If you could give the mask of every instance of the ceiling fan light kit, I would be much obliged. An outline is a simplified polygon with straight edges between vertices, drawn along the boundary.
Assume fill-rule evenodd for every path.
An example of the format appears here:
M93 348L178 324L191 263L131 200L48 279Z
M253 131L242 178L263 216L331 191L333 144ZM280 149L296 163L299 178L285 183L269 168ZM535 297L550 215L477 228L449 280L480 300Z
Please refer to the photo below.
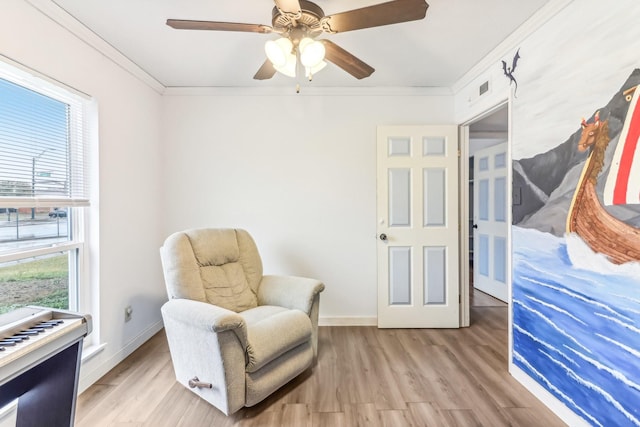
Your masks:
M312 38L306 37L301 40L299 45L300 59L301 63L307 68L314 67L321 63L324 59L325 55L325 47L321 42L313 40Z
M292 54L293 50L293 45L291 41L287 38L282 37L277 40L270 40L265 43L265 52L267 57L272 63L276 67L281 67L285 66L289 58Z
M287 37L282 37L276 40L270 40L265 43L265 52L268 59L276 70L290 77L295 77L296 73L298 58L299 55L299 61L305 68L305 74L308 79L318 71L322 69L327 64L323 61L325 54L325 46L320 42L308 37L303 38L298 42L296 38L292 40Z
M279 39L266 41L265 46L266 60L254 76L258 80L270 79L278 72L296 78L298 65L304 67L305 75L310 81L312 76L326 66L325 60L334 64L358 79L370 76L376 70L328 39L316 40L323 33L331 34L424 19L428 6L425 0L394 0L371 6L326 16L321 8L311 1L303 0L274 0L275 4L272 13L272 26L256 24L168 19L166 24L176 29L252 32L261 33L276 33L282 35Z
M296 77L296 69L297 63L295 54L290 53L286 55L286 62L282 65L275 65L274 63L274 68L279 72L287 76L294 78Z

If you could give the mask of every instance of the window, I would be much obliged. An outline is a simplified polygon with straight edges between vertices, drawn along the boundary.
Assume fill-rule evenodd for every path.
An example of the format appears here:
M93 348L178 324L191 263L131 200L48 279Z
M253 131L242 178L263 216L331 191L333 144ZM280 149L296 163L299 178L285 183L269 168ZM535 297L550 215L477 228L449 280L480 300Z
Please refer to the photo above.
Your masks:
M81 301L88 300L88 296L82 297L89 291L86 258L86 240L87 208L89 204L87 108L90 103L80 95L12 66L0 62L0 314L25 305L36 305L54 308L89 311Z

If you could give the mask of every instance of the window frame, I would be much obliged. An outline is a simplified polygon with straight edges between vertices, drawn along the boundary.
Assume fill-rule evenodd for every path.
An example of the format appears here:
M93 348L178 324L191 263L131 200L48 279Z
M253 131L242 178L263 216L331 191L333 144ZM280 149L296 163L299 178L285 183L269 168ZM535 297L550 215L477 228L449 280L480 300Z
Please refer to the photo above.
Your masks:
M0 263L30 259L48 254L69 253L68 285L69 289L68 300L68 310L95 315L97 306L92 297L97 294L97 286L92 283L96 276L91 272L90 265L91 256L89 252L91 245L90 215L96 210L91 207L90 199L95 197L95 189L91 187L92 181L97 175L97 162L92 162L91 156L96 153L97 133L97 107L94 100L85 94L3 57L0 57L0 78L27 89L69 105L70 123L68 127L69 137L69 148L73 150L80 149L83 156L83 172L79 181L81 185L88 186L78 199L72 192L69 198L63 197L21 197L0 197L0 208L62 207L67 208L68 240L54 243L37 244L0 252ZM84 346L88 347L100 343L95 324L93 333L85 339ZM83 126L81 133L74 124Z

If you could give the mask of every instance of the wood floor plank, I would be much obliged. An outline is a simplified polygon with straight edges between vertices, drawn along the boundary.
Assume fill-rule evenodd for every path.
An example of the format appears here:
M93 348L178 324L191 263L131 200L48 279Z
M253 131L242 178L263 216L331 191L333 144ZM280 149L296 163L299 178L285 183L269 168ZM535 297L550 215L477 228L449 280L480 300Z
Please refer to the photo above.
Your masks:
M506 378L492 368L479 354L484 346L464 346L457 343L452 343L452 347L457 357L464 366L467 371L468 375L472 376L475 380L489 395L498 407L520 407L526 403L518 399L518 395L511 386L511 382L505 381Z
M184 414L180 421L175 427L229 427L238 425L236 417L227 417L214 407L188 390L183 390L197 399L185 409L172 404L175 411ZM161 421L154 425L149 423L147 427L160 427L164 426L168 427L173 425L165 421Z
M541 404L528 408L504 408L503 411L506 419L508 419L513 426L526 426L530 425L532 426L537 425L542 426L555 425L557 418L548 408L540 403Z
M350 423L349 425L356 427L381 427L381 419L378 411L373 403L361 403L357 404L344 404L344 411Z
M338 386L337 393L340 403L357 403L362 402L369 403L374 401L375 392L374 388L369 381L373 373L369 358L365 351L363 359L363 353L359 350L366 345L362 337L362 329L353 327L337 327L331 336L336 339L335 344L339 356L340 364L338 368Z
M380 413L381 425L384 427L395 427L402 426L411 427L415 425L412 414L409 410L381 410Z
M403 365L403 359L394 360L386 354L387 348L381 343L380 338L382 335L391 333L387 330L379 330L373 327L368 327L364 329L364 337L367 345L359 348L363 356L368 355L371 363L367 372L369 378L368 383L375 389L374 402L378 410L397 409L406 410L406 402L401 393L398 381L398 374L402 369L393 369Z
M417 427L430 427L434 426L443 427L453 427L449 422L449 417L445 416L444 412L440 409L436 403L432 402L416 402L414 403L409 403L409 409Z
M168 392L167 382L155 383L153 379L157 379L157 375L160 371L171 367L169 356L167 352L151 351L152 346L145 346L141 352L147 356L140 358L138 362L127 368L128 374L120 376L117 387L115 387L93 407L88 410L86 416L80 416L82 422L77 425L81 427L85 425L91 427L109 426L119 422L134 422L145 421L141 419L130 419L121 417L121 413L149 413L153 408L140 406L136 397L146 395L148 388L154 389L158 386L155 392L162 396ZM161 335L158 340L164 339ZM99 380L100 386L104 383ZM137 359L138 355L133 359Z
M460 427L486 427L484 426L498 427L498 425L492 424L483 424L476 416L474 410L449 410L445 412L445 416L449 425Z
M397 329L387 329L378 333L378 338L395 381L399 394L398 398L405 402L416 402L423 401L428 393L428 388L425 384L425 380L421 375L421 366L415 363L415 360L411 358L409 349L403 345L403 340L407 330ZM404 405L399 408L403 409Z
M169 390L153 409L152 413L145 422L145 426L156 426L164 424L178 426L193 406L195 406L200 398L192 393L184 393L185 389L181 384L174 382ZM183 410L176 411L175 408L183 408Z
M339 368L341 365L339 362L339 356L335 344L331 338L330 332L332 328L321 328L319 330L319 345L317 365L313 368L316 372L322 372L322 375L312 375L309 381L309 387L311 391L310 399L313 413L320 412L335 413L343 411L340 403L338 387L340 375Z
M132 354L96 382L96 384L103 384L118 385L129 377L132 371L140 369L141 362L147 359L149 354L160 353L164 356L168 355L168 348L165 334L160 335L156 335L155 339L146 341Z
M123 410L118 415L115 421L124 422L142 422L152 416L156 408L166 395L171 388L175 383L174 371L171 363L167 363L155 374L151 374L140 381L149 381L154 384L154 387L147 387L143 384L135 390L133 400L128 402L123 406Z
M256 414L255 416L248 418L243 418L239 419L236 417L235 423L227 424L237 427L280 427L284 425L282 421L282 412L279 410L275 410ZM214 423L211 427L218 427L219 424ZM198 424L191 424L192 426L196 426Z
M547 427L558 427L564 425L553 413L527 391L508 372L507 325L508 307L485 306L472 309L472 326L462 329L378 329L374 327L319 327L318 363L254 407L243 409L228 417L176 382L164 331L160 332L82 394L78 400L75 423L79 427L123 426L165 427L253 427L344 426L383 427L427 426L448 427L484 426L489 427L543 425Z
M312 414L312 427L352 427L345 413L343 412L316 412Z
M437 402L447 409L453 410L457 409L461 410L466 409L471 410L475 417L481 424L496 427L506 425L505 419L499 411L499 406L482 383L478 382L465 364L459 360L459 355L449 347L443 350L441 364L446 367L447 377L447 381L450 387L456 388L458 399L455 403L455 407L447 407L445 402ZM455 415L459 412L452 411Z
M287 425L303 427L311 427L312 423L311 412L307 404L298 403L300 404L284 404L283 411L281 421L281 425Z
M76 417L75 419L76 425L81 425L83 421L84 417L86 417L90 410L99 404L104 400L106 395L116 389L116 385L100 384L97 383L93 385L78 397L76 405Z

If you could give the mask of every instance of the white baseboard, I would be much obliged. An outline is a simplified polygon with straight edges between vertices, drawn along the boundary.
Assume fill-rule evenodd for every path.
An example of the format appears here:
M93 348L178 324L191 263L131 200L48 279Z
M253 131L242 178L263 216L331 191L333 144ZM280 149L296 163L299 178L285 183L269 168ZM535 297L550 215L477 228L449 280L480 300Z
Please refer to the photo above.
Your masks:
M369 317L349 316L344 317L320 317L318 323L319 326L377 326L377 317Z
M142 332L117 352L109 358L103 361L98 365L89 371L84 370L84 364L80 371L80 375L78 387L78 393L80 394L93 384L112 369L163 328L163 321L158 321ZM91 359L97 357L92 355Z

